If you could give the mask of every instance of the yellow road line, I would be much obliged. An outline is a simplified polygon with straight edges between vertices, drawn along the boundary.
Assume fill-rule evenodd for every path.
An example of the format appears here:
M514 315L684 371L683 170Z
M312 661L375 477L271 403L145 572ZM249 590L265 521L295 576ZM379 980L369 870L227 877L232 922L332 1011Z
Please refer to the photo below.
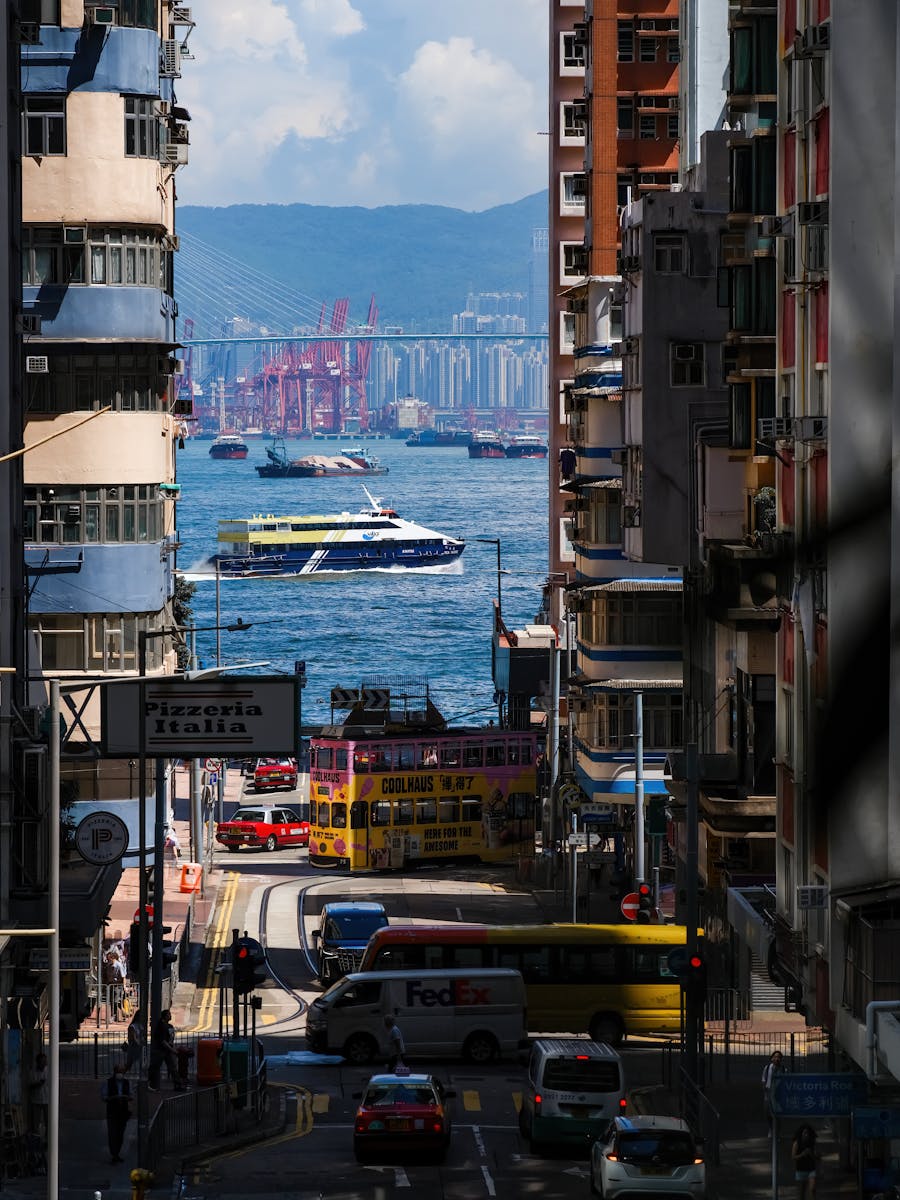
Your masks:
M276 1137L264 1139L266 1148L309 1134L312 1127L312 1120L310 1102L311 1094L305 1089L286 1084L268 1084L270 1092L274 1089L297 1092L297 1115L294 1128ZM228 1159L234 1159L258 1150L261 1143L254 1143L228 1153L216 1153L215 1159L203 1159L198 1165L199 1169L205 1167L213 1161L218 1162ZM198 1181L195 1175L194 1183Z
M481 1111L481 1107L479 1094L477 1090L464 1090L462 1094L464 1106L465 1110L470 1112Z
M513 1092L512 1097L514 1106L517 1113L521 1111L522 1105L522 1092Z
M211 951L209 965L203 985L200 1006L194 1032L201 1033L209 1030L212 1025L212 1020L219 993L219 978L215 970L218 957L217 951L224 949L234 907L240 877L237 872L228 872L220 905L218 905L213 937L209 947Z

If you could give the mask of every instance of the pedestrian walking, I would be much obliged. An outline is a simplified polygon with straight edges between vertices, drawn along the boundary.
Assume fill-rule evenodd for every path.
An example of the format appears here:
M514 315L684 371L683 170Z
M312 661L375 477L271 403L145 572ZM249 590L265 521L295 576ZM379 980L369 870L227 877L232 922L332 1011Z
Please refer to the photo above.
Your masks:
M814 1200L816 1184L816 1132L810 1125L802 1125L797 1130L792 1144L791 1151L795 1172L795 1180L798 1186L798 1200Z
M117 1163L122 1161L120 1154L128 1120L131 1116L131 1095L129 1082L125 1076L125 1068L123 1063L119 1063L114 1066L113 1074L104 1083L101 1092L106 1108L106 1114L108 1141L111 1162Z
M171 1021L171 1011L167 1009L162 1011L151 1036L151 1054L148 1072L148 1086L150 1090L158 1090L160 1081L161 1068L164 1062L175 1090L184 1090L184 1085L179 1076L177 1055L175 1049L175 1031Z
M125 1069L126 1075L136 1065L140 1068L142 1061L145 1038L144 1028L138 1012L133 1018L128 1027L124 1049L126 1053Z
M387 1071L391 1073L395 1072L398 1067L403 1065L403 1056L405 1052L405 1045L401 1030L399 1028L393 1015L386 1014L384 1018L384 1024L387 1031L388 1049Z
M29 1097L31 1112L32 1132L46 1138L49 1125L48 1120L48 1106L49 1102L48 1081L48 1060L45 1054L41 1053L36 1056L29 1084Z
M770 1058L762 1073L762 1081L764 1089L764 1105L766 1118L768 1125L770 1138L772 1130L772 1093L775 1079L778 1075L786 1073L781 1051L776 1050L771 1053Z

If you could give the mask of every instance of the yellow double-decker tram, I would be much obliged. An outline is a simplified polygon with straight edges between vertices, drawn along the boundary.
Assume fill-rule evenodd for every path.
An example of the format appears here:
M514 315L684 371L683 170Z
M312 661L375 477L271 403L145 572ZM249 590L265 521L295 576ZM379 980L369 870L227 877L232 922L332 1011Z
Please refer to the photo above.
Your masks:
M426 696L418 706L401 705L386 689L361 688L344 723L326 727L310 741L310 826L309 861L316 866L363 871L397 870L439 860L506 861L534 850L537 735L489 726L451 728Z

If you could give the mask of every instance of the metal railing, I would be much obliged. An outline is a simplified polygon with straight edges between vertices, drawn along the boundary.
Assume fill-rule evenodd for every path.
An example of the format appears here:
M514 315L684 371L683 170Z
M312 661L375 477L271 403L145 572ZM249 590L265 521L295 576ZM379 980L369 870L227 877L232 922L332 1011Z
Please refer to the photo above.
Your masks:
M112 1074L114 1065L124 1060L127 1033L124 1028L117 1030L80 1030L77 1040L60 1045L59 1069L61 1076L104 1078ZM177 1052L181 1047L187 1049L196 1061L197 1043L201 1035L187 1033L176 1035L175 1047ZM144 1063L146 1064L149 1050L144 1046Z
M703 1139L704 1147L704 1155L708 1161L715 1165L720 1165L720 1114L705 1095L699 1086L689 1077L684 1068L680 1066L678 1075L679 1093L679 1105L681 1117L688 1123L697 1136Z

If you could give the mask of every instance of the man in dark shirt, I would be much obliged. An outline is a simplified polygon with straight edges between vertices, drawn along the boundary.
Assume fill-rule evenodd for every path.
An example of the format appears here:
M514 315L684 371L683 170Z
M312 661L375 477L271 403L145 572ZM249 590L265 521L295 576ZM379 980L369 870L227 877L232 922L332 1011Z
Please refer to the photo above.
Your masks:
M103 1085L101 1094L106 1106L106 1113L108 1140L111 1162L117 1163L122 1161L120 1154L127 1124L131 1115L130 1098L131 1100L130 1085L125 1075L124 1064L116 1064L112 1075Z

